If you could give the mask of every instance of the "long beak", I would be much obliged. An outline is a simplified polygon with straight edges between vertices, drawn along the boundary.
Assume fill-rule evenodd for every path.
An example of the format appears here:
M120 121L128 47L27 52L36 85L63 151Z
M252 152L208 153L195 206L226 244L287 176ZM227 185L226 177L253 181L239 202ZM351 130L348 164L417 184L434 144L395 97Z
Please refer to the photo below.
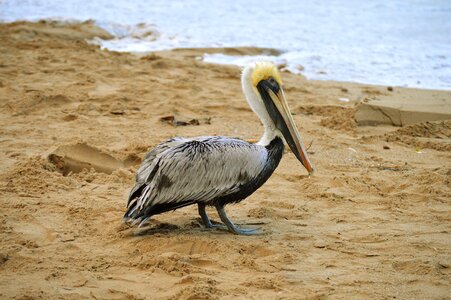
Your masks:
M273 100L276 107L282 117L284 121L284 126L278 130L281 130L290 148L295 155L298 159L308 171L310 175L313 174L314 170L308 158L307 153L302 144L299 132L294 121L290 111L282 88L280 88L279 92L276 94L271 90L268 91L270 96Z

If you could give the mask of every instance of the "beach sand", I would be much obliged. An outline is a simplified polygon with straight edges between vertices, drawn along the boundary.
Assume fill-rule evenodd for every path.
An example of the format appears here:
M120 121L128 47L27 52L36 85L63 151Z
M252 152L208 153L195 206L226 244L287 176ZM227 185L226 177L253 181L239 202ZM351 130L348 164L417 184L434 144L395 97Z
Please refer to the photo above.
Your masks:
M283 71L285 93L316 172L311 178L291 152L287 151L278 168L266 184L242 203L225 207L231 219L243 227L261 227L263 234L256 236L238 236L222 231L202 229L195 205L156 216L150 227L138 230L121 224L128 193L134 182L134 174L145 153L159 142L174 136L222 135L257 141L262 133L262 127L244 99L241 89L239 68L204 63L196 59L203 51L191 49L140 55L104 51L84 41L98 35L108 39L108 34L88 23L62 26L52 22L0 24L0 198L0 299L229 299L449 299L451 286L450 245L451 121L442 120L398 127L388 125L358 126L354 117L360 104L380 98L393 102L409 97L433 101L451 101L450 91L418 90L326 81L312 81ZM258 48L227 49L232 53L258 53ZM210 208L211 219L218 220L217 214Z

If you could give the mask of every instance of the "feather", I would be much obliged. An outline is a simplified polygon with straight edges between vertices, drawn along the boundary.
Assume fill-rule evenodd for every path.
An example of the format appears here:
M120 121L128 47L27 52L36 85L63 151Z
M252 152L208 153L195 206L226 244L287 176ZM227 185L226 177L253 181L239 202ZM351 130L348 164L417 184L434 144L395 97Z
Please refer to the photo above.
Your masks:
M267 161L268 153L267 149L263 146L248 143L242 140L223 137L199 137L191 139L181 138L172 139L158 145L147 154L136 175L136 184L132 189L128 200L127 209L124 220L135 220L134 223L143 223L149 216L199 202L209 204L216 199L238 192L240 188L259 175L263 170Z

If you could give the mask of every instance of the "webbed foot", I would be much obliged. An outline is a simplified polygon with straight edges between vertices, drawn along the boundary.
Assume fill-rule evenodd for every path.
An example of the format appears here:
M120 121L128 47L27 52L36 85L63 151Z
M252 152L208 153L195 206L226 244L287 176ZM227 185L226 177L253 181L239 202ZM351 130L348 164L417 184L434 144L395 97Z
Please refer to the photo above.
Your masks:
M261 234L260 228L252 229L248 229L240 228L233 224L233 222L228 218L224 209L224 206L217 205L216 208L220 217L220 218L227 227L229 231L235 234L242 235L254 235Z

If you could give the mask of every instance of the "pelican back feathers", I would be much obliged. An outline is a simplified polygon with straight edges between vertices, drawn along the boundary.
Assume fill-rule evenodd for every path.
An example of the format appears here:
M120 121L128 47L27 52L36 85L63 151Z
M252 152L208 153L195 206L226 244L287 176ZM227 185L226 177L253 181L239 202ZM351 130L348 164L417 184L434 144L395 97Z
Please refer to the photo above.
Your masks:
M271 148L249 143L242 140L223 137L198 137L193 139L181 138L174 138L160 144L148 153L137 173L135 186L131 190L127 206L127 211L123 220L143 224L150 216L196 203L202 203L208 205L216 205L219 201L222 205L232 202L238 202L250 195L266 181L276 168L281 158L283 151L283 143L279 138Z

